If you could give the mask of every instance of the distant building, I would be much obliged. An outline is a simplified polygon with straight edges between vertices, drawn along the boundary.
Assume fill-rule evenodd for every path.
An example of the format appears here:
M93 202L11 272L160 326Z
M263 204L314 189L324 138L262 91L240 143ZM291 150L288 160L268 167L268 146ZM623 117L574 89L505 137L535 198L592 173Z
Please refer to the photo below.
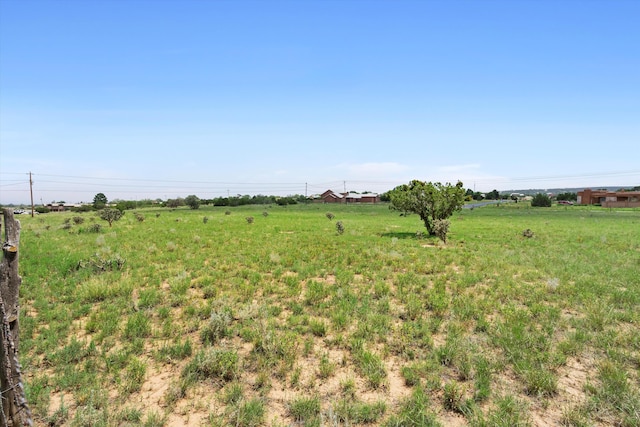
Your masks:
M58 203L60 204L54 203L50 203L45 206L52 212L62 212L72 210L73 208L77 208L83 206L80 204L68 204Z
M604 190L596 190L586 189L577 193L577 204L586 205L600 205L604 207L614 207L618 208L623 207L640 207L640 191L617 192Z
M380 196L375 193L366 193L362 194L349 192L350 193L336 193L331 190L327 190L319 196L316 200L320 202L329 203L376 203L380 202Z

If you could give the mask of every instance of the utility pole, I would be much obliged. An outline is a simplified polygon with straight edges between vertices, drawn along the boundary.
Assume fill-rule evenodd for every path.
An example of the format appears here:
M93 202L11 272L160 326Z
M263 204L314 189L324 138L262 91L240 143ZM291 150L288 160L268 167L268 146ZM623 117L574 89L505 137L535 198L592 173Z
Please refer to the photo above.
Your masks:
M33 173L29 172L30 188L31 207L31 213L32 219L34 216L34 209L33 192L32 185L33 187L32 174Z
M343 190L346 194L346 181L343 181Z

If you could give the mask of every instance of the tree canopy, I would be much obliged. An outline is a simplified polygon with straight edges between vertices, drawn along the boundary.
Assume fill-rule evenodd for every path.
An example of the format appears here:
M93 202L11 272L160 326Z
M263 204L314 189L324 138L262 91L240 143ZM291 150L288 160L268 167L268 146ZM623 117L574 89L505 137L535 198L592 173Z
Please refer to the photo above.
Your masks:
M437 220L444 220L451 216L454 212L460 210L464 204L465 192L463 185L460 181L454 186L449 183L443 184L439 182L433 183L416 180L412 180L409 184L400 185L389 192L389 196L391 203L391 208L406 213L415 213L419 215L425 226L428 232L432 236L436 234L434 223Z
M184 203L192 209L195 210L195 209L199 209L201 202L201 200L195 195L189 195L184 199Z
M533 198L531 202L531 206L534 207L551 207L552 203L551 198L546 194L541 193L537 193Z
M105 208L101 210L99 215L101 219L102 219L108 222L110 227L112 226L113 222L118 221L124 214L123 212L117 209L107 208Z
M99 193L94 196L93 203L93 205L95 209L101 209L105 207L108 201L107 198L104 193Z

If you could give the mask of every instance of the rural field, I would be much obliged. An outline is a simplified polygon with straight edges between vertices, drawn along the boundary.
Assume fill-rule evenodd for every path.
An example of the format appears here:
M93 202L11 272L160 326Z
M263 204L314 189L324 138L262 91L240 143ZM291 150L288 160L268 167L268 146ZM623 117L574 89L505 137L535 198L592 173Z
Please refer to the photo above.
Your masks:
M30 406L37 426L640 426L640 210L615 210L578 206L535 208L519 203L463 210L452 217L447 244L427 236L418 215L401 216L383 204L373 206L311 205L140 209L129 211L111 227L94 213L57 213L17 217L22 223L20 250L21 289L20 354Z

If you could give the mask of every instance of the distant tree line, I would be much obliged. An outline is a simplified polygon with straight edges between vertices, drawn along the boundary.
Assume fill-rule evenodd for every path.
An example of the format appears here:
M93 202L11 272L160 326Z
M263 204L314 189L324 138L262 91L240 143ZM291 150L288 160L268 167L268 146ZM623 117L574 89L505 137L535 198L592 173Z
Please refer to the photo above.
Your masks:
M308 202L308 198L303 195L295 195L283 197L278 196L256 195L252 196L248 195L241 195L226 197L221 197L210 199L201 199L194 195L190 195L185 198L168 199L163 205L167 207L174 208L182 206L188 206L193 209L198 209L200 205L224 206L229 207L252 205L267 205L274 204L282 206Z

